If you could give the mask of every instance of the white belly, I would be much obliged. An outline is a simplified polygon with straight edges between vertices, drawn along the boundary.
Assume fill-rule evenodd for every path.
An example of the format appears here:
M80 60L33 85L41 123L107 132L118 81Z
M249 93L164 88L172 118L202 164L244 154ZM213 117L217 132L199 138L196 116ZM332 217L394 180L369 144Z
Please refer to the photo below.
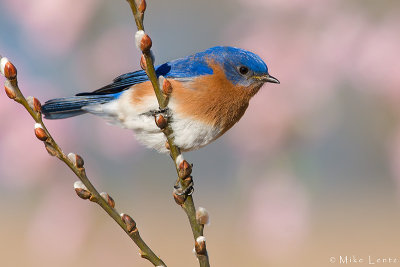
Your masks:
M156 125L154 117L143 114L152 110L158 110L158 103L155 96L148 96L142 101L140 105L133 105L131 101L131 90L127 90L120 98L106 104L98 105L86 108L87 111L106 118L111 124L116 124L122 127L133 130L138 141L148 147L163 153L167 153L168 151L165 146L166 140L165 136ZM183 151L187 151L197 149L208 144L217 138L220 134L220 130L210 126L204 123L180 116L180 114L174 113L175 102L171 99L169 104L169 108L172 114L172 118L170 124L174 133L174 143Z

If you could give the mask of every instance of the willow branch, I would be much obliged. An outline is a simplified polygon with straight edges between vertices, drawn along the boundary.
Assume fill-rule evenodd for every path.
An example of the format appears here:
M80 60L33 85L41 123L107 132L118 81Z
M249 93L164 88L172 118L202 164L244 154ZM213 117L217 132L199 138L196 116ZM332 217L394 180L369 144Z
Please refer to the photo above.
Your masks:
M162 115L156 116L156 123L162 130L166 136L170 153L175 165L178 175L177 185L179 185L179 191L173 193L175 200L183 209L188 217L195 241L195 251L201 267L206 267L210 266L203 233L204 227L204 222L202 218L208 217L208 213L205 217L200 212L196 218L196 212L191 189L193 183L191 173L191 165L186 162L183 158L178 147L174 143L173 130ZM135 0L127 0L131 8L136 24L138 31L135 36L136 40L136 44L142 52L141 66L146 72L152 84L160 109L165 109L168 105L168 97L172 90L171 85L165 78L163 81L163 88L160 89L159 79L157 77L153 62L151 51L152 42L150 38L144 31L143 19L146 8L146 0L141 0L139 7Z
M25 98L18 85L17 70L13 64L6 58L0 56L1 73L6 77L5 88L7 96L23 106L29 113L36 123L35 126L35 134L38 139L42 141L50 155L55 156L66 164L75 174L79 178L80 182L76 182L74 186L75 190L79 197L89 200L96 203L123 229L139 248L142 257L147 259L155 266L166 266L162 260L154 254L154 253L143 240L140 235L135 222L128 214L119 214L115 208L115 201L106 193L99 193L87 177L83 160L80 156L72 153L66 155L56 142L44 124L42 118L40 101L33 97Z

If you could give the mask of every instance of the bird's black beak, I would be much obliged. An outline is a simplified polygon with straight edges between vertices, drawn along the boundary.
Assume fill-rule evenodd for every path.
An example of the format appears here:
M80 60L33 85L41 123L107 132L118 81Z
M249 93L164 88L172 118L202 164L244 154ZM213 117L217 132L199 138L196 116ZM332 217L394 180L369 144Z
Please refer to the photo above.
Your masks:
M280 81L274 77L268 74L263 77L263 81L267 82L272 83L280 84Z

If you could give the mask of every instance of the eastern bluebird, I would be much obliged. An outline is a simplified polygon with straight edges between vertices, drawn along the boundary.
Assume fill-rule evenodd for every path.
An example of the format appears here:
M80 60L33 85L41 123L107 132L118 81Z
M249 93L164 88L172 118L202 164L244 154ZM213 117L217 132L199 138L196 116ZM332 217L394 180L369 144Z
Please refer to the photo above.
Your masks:
M218 138L233 126L243 115L249 104L249 100L256 94L265 82L280 83L277 79L269 75L267 66L263 60L255 54L239 48L218 46L211 48L188 57L171 61L156 67L156 76L163 76L170 81L173 89L169 99L168 110L171 117L170 124L174 133L174 142L181 150L186 151L197 149L206 145ZM112 83L93 92L77 94L73 97L53 99L46 102L42 109L46 119L61 119L88 113L103 117L111 123L134 131L137 139L148 147L153 148L161 152L169 152L165 146L166 139L164 135L154 122L154 114L160 109L150 81L144 70L120 75Z

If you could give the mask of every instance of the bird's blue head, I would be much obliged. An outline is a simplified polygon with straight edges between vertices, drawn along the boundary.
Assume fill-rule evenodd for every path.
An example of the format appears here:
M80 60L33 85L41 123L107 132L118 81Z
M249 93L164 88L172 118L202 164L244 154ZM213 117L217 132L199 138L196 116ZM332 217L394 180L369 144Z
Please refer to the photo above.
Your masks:
M206 57L220 63L224 70L226 76L233 84L247 87L253 85L258 85L260 86L266 82L276 83L280 83L279 81L268 73L268 68L265 62L257 55L251 52L239 48L218 46L219 47L214 47L204 51Z

